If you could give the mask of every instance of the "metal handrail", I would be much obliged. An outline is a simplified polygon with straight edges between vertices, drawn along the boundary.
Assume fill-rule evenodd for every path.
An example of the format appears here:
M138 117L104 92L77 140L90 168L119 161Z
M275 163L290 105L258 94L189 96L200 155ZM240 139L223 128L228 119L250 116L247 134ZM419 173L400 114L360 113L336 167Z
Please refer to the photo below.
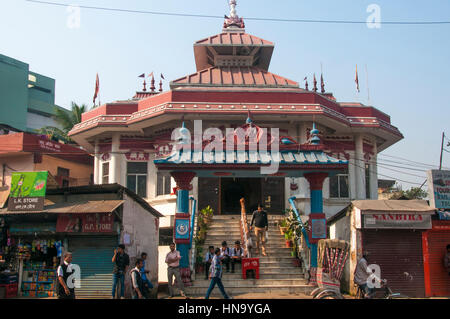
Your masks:
M190 267L191 273L195 274L195 258L196 260L195 252L196 250L195 243L193 240L195 227L196 215L196 202L197 202L194 197L190 197L190 200L193 201L191 213L191 217L190 226L191 227L190 231L190 246L189 246L191 250Z
M309 242L308 235L306 231L306 229L301 219L297 209L295 205L294 201L296 198L296 196L293 196L288 199L288 200L294 212L295 216L299 223L302 229L302 233L305 239L306 245L307 243L308 248L311 248L311 244Z
M241 235L241 239L243 242L244 249L246 252L246 256L247 258L251 258L251 248L252 248L249 242L249 233L247 216L245 208L246 207L241 205L241 218L240 225Z

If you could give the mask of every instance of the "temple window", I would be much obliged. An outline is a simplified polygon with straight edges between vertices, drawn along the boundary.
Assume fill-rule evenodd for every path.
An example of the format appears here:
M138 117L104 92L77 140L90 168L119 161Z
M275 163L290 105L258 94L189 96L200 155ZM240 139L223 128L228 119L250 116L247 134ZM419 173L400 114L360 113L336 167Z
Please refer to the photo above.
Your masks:
M127 188L128 188L143 198L147 198L147 162L127 162Z
M102 164L102 184L108 184L109 182L109 162L107 162Z
M348 174L348 170L347 172L333 176L329 178L329 184L330 198L349 198L349 191Z
M170 195L171 193L171 176L169 172L158 172L157 175L157 196L166 195Z

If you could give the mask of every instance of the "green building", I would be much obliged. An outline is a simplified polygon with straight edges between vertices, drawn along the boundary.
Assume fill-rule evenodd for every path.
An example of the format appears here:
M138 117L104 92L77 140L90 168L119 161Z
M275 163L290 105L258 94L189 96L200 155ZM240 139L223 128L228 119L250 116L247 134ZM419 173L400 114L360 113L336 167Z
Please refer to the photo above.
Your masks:
M67 110L55 105L55 80L50 78L30 71L28 64L0 54L0 125L7 125L19 130L31 132L46 126L60 126L51 118L55 113L55 107Z

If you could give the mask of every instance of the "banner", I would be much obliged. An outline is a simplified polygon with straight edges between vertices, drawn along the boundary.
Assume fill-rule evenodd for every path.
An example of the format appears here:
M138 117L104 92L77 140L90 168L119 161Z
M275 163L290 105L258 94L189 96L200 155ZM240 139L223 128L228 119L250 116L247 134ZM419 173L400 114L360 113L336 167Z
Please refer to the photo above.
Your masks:
M46 170L42 172L13 172L11 178L11 187L10 196L8 204L8 211L38 211L43 210L46 190L48 173Z
M450 209L450 171L440 170L428 170L427 173L428 180L427 181L431 207L438 209Z
M61 233L113 233L113 228L114 218L113 214L86 214L78 213L76 214L69 214L59 215L57 219L56 232Z

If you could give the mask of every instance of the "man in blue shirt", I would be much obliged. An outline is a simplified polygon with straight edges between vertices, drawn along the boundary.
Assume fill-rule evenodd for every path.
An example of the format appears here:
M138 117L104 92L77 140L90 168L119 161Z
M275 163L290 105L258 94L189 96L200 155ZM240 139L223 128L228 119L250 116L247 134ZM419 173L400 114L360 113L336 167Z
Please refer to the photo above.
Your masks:
M144 253L141 253L141 258L143 263L143 267L140 270L142 280L144 284L145 288L149 289L148 290L153 288L153 286L151 282L146 276L149 272L150 271L145 269L146 265L146 260L147 256L148 256L146 252L142 252Z
M216 248L215 253L215 255L212 261L210 269L210 274L209 278L211 279L211 282L207 292L206 295L205 299L209 299L209 297L216 284L217 284L222 294L225 299L231 299L231 297L229 297L225 291L224 287L221 280L222 274L222 266L220 258L221 250L220 248Z

